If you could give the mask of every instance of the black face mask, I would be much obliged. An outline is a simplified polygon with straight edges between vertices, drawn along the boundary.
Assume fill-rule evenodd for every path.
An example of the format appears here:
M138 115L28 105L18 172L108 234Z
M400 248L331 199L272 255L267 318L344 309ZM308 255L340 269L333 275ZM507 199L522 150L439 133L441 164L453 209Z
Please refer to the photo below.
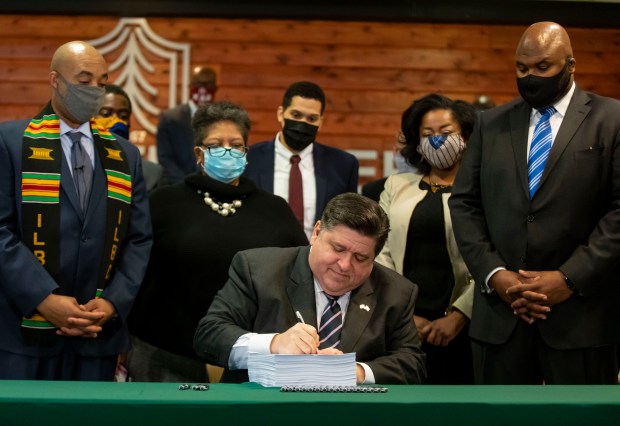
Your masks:
M523 99L533 108L540 110L553 104L563 96L564 96L570 83L570 76L568 69L571 60L567 60L562 70L552 77L543 77L530 75L521 78L517 78L517 82L518 90Z
M300 151L307 147L311 143L315 140L318 129L318 126L311 125L305 122L288 119L284 119L284 126L282 131L286 144L295 151Z

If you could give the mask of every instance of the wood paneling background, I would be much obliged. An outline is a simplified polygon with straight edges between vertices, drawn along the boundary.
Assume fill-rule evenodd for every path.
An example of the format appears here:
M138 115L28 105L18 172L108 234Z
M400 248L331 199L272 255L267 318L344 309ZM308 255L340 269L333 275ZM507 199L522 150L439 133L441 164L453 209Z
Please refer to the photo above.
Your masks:
M250 143L271 138L277 133L276 109L287 86L297 80L311 80L322 86L328 96L324 123L318 141L344 149L377 151L375 158L361 160L361 164L378 177L383 174L382 153L390 150L400 122L400 114L414 99L430 92L439 91L451 97L472 101L480 95L488 95L499 105L517 96L514 72L514 49L525 27L482 25L406 23L169 18L149 18L148 23L157 34L168 40L191 43L191 64L212 64L219 72L217 99L227 99L240 104L248 110L254 125L250 138ZM70 40L99 38L112 30L119 20L114 17L0 15L0 121L25 118L36 114L49 98L48 72L51 56L58 46ZM567 28L572 40L577 65L576 80L583 89L620 99L620 30ZM161 108L166 108L168 101L168 72L159 58L150 57L156 70L146 78L158 89L158 95L149 99ZM148 136L145 147L147 154L154 138ZM109 63L119 55L113 51L108 57ZM360 179L363 183L375 176L367 176ZM132 130L140 127L134 119Z

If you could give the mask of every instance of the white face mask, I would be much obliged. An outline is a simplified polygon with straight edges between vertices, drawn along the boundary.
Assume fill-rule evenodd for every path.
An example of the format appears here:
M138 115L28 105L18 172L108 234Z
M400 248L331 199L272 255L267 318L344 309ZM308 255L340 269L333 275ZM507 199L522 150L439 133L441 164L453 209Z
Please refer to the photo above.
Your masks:
M464 140L460 134L451 134L447 135L435 135L421 138L421 141L417 148L417 150L432 167L439 169L446 169L451 167L460 160L466 147Z

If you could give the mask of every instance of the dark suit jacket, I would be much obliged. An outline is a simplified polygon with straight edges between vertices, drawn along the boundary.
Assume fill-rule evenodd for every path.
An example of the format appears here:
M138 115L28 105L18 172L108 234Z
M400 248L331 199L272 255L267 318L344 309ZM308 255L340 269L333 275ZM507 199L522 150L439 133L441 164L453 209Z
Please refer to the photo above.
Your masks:
M534 198L530 201L528 192L527 149L530 108L522 99L484 112L470 140L449 201L454 228L460 250L476 282L481 284L495 267L505 266L509 270L559 270L572 279L583 296L573 295L566 301L553 307L548 319L535 322L546 344L558 349L581 348L616 343L620 337L618 307L620 296L620 102L581 91L577 87L553 144L540 186ZM485 294L476 290L470 333L476 339L493 344L505 343L519 320L495 293Z
M313 154L316 182L316 215L315 220L319 220L326 205L333 197L339 194L349 192L357 192L359 166L358 161L353 155L339 149L314 142ZM255 182L260 189L273 193L274 187L275 140L257 143L251 146L247 156L248 162L244 175Z
M363 185L361 189L361 194L379 203L381 191L383 192L385 184L387 180L387 177L383 177L383 178L369 182Z
M142 158L142 162L143 175L147 192L149 194L156 189L163 186L167 184L167 180L164 171L163 167L159 164Z
M199 170L196 161L193 149L194 145L190 109L188 104L183 104L173 108L162 112L159 117L156 139L158 157L158 161L164 168L168 181L172 184L182 182L184 177Z
M307 323L316 327L316 307L313 276L308 263L309 246L292 248L263 248L239 252L232 260L229 280L216 296L206 316L200 321L194 340L196 351L211 363L227 366L230 352L233 345L240 336L248 332L265 333L275 333L285 331L297 322L295 311L299 311ZM356 352L357 361L367 363L373 372L377 383L421 383L425 378L424 355L420 348L420 340L412 320L415 301L417 297L417 286L391 270L375 263L370 278L352 293L342 330L340 349L345 353ZM230 371L224 372L224 381L248 381L247 370ZM361 304L368 305L370 312L360 308Z
M98 270L103 251L106 211L107 190L104 171L96 158L92 190L86 216L82 213L69 167L59 143L52 155L62 155L60 202L60 283L56 283L21 240L21 182L22 142L23 133L29 120L0 124L0 254L0 350L36 356L58 355L64 344L73 345L77 353L88 356L109 356L128 349L129 345L127 330L124 324L143 278L151 249L152 235L148 205L138 150L123 138L118 139L127 155L132 177L132 208L125 241L119 252L114 274L101 296L113 303L120 318L121 327L102 334L95 339L57 337L51 346L46 347L24 344L20 331L20 323L22 316L31 314L44 298L53 292L75 297L79 303L85 303L95 296Z

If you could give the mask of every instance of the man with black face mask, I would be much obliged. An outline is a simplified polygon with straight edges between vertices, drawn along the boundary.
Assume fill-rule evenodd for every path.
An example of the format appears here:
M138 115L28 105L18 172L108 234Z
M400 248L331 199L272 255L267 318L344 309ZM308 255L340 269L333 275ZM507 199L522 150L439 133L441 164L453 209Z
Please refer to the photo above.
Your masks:
M339 149L321 144L315 141L316 135L322 124L325 105L325 97L322 89L313 82L298 82L291 85L285 92L282 103L277 109L277 118L282 128L273 141L260 142L251 146L247 156L248 162L244 175L254 181L259 188L280 196L287 200L309 239L316 222L320 218L326 204L336 195L347 192L357 192L359 163L354 156Z
M522 36L516 51L517 86L522 98L483 113L469 142L449 203L456 237L461 252L477 284L470 329L473 345L475 380L481 384L600 384L617 382L616 349L620 335L620 286L617 281L620 274L620 102L581 91L574 82L576 64L568 34L559 24L541 21L529 27Z
M96 124L93 118L101 104L108 75L106 61L97 50L85 42L74 41L62 45L53 55L49 80L52 90L51 101L31 120L8 122L0 125L0 253L0 357L0 379L111 381L114 376L118 354L127 350L129 343L125 321L142 280L150 254L152 235L148 206L138 150L123 138L116 138L105 128Z

